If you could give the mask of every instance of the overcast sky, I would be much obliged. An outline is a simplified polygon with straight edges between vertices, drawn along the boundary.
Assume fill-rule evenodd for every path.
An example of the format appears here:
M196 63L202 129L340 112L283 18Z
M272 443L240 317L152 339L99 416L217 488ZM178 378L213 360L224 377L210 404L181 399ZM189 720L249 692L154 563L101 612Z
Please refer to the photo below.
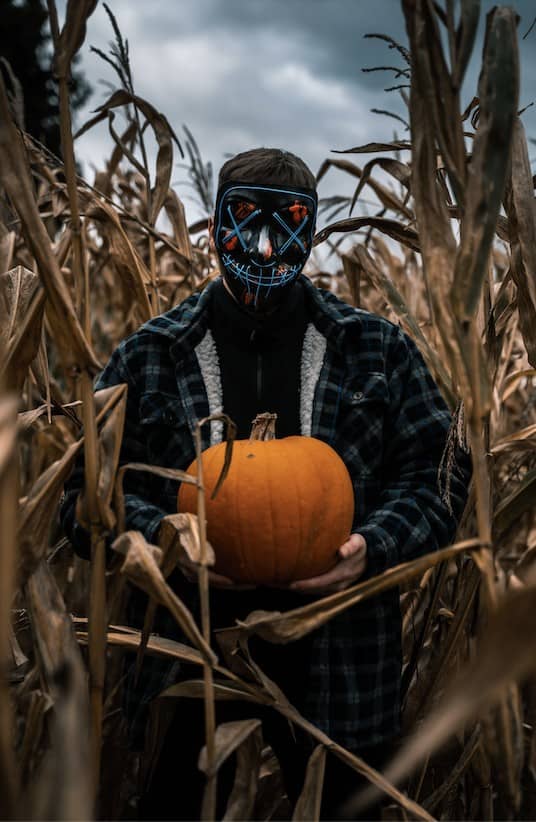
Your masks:
M366 33L385 33L405 45L407 41L400 0L150 0L107 0L129 45L136 90L166 115L180 137L183 124L187 124L196 137L204 159L213 162L216 173L227 155L259 145L282 147L301 155L315 173L332 149L343 149L371 141L392 139L394 130L403 138L404 126L391 118L370 112L373 107L406 114L397 92L384 93L383 89L398 82L387 72L363 73L362 68L381 65L402 65L402 58L381 40L363 38ZM113 32L101 1L89 20L81 65L95 91L77 118L79 126L111 92L102 82L117 84L113 71L90 50L90 44L108 52ZM536 0L516 0L510 3L520 13L521 108L536 100L536 26L525 40L521 40L536 15ZM88 133L77 142L77 155L91 180L91 166L101 167L111 151L111 141L104 126ZM480 65L485 14L496 3L483 0L479 36L465 86L464 105L475 95ZM321 194L348 193L356 183L339 171L332 171L320 190ZM177 166L173 179L181 198L188 194L185 172ZM536 137L536 104L523 117L528 136ZM198 217L194 207L185 201L191 219ZM536 155L536 146L531 146L531 156Z

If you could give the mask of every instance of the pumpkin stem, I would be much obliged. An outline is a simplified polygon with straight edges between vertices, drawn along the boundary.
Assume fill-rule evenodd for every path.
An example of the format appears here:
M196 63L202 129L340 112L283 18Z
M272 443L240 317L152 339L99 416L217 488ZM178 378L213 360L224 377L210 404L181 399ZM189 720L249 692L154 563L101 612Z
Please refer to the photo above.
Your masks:
M257 415L254 420L252 426L250 441L256 440L265 441L275 439L275 424L278 414L266 412Z

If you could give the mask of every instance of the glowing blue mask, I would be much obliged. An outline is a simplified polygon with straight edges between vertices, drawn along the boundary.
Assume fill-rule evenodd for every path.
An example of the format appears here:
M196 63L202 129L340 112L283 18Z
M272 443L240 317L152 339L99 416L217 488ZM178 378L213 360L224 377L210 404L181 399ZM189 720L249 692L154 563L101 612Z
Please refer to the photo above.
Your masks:
M317 196L313 190L288 186L278 187L234 183L223 185L218 194L215 213L214 240L224 271L224 276L233 293L240 303L258 310L266 310L276 305L284 296L285 288L295 281L303 269L311 250L316 218Z

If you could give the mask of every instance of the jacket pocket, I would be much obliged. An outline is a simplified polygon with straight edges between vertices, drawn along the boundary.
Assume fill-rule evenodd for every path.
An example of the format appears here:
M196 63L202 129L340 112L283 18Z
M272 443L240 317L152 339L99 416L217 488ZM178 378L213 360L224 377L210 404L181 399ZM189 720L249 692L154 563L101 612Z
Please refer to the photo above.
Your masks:
M359 478L375 479L379 483L381 479L385 428L390 399L388 383L385 374L378 372L366 372L355 375L344 384L342 390L338 418L337 435L340 452L344 454L344 458L354 482L359 482Z
M349 406L358 408L370 404L374 404L382 406L387 406L389 402L389 390L386 375L380 372L369 372L357 375L347 382L343 388L343 398L346 404Z
M159 392L147 392L141 396L139 410L140 429L150 462L157 465L181 469L185 469L194 459L195 451L191 433L178 396Z

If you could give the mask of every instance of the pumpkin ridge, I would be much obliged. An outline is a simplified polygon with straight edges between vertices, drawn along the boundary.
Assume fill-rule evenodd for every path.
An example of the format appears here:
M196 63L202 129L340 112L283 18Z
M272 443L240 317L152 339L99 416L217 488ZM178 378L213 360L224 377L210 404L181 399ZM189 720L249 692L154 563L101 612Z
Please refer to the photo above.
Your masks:
M291 571L287 576L290 579L295 579L294 572L300 561L304 549L305 537L303 531L303 522L301 506L301 498L295 470L291 472L294 489L294 498L296 501L296 506L299 524L298 530L299 540L299 549L296 553L296 556ZM292 451L292 445L287 440L294 438L286 438L281 441L285 443L284 447L287 453L287 454ZM288 459L288 464L292 465L292 460Z
M215 486L213 479L213 466L217 463L219 456L219 452L216 445L203 452L201 456L203 471L203 476L205 499L206 527L206 535L212 546L211 535L209 529L209 524L208 509L211 501L211 497ZM191 510L197 515L197 497ZM197 475L197 470L193 471L194 476ZM192 486L196 492L197 488ZM219 475L216 470L216 477Z
M319 494L320 500L325 499L325 488L322 480L323 472L320 471L314 454L309 448L304 450L304 462L308 464L308 468L307 473L309 478L314 478L315 485L319 488ZM296 567L302 566L304 560L306 566L308 558L306 554L312 550L313 546L316 550L317 544L317 536L318 528L314 520L310 522L307 537L303 539L298 556ZM303 504L303 497L300 497L300 508ZM312 436L310 439L315 440Z
M268 491L267 500L270 514L269 519L271 532L270 535L270 543L272 547L271 555L272 567L272 578L279 584L279 572L277 560L277 554L278 548L275 543L274 511L272 485L274 473L273 469L274 465L274 459L275 449L270 449L267 453L266 465L265 482ZM275 461L277 469L279 462L278 458ZM278 447L281 441L279 439ZM277 472L275 480L277 481Z
M238 552L241 564L244 568L248 581L254 579L249 563L248 551L243 549L246 543L244 536L244 531L242 518L238 514L238 507L240 502L239 495L238 485L240 477L240 471L234 470L234 481L232 490L233 508L233 513L234 521L238 523L238 533L239 539ZM240 461L242 456L243 448L237 449L237 455Z

